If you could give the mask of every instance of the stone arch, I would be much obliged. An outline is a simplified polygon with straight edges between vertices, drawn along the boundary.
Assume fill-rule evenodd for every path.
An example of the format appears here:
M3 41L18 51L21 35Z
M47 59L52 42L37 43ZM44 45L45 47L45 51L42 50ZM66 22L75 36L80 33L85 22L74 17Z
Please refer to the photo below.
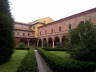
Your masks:
M48 38L48 47L52 48L53 46L53 40L50 36L50 38Z
M43 47L46 48L47 46L47 41L45 37L43 40Z
M65 45L65 43L66 39L65 36L62 36L62 47L66 46Z
M60 45L60 41L59 37L56 36L54 40L54 44L56 48L60 47L61 43Z
M23 42L26 46L27 42L27 39L23 38L22 39L21 37L20 42Z
M25 38L19 38L19 41L16 45L16 47L20 47L18 46L22 45L25 47L27 46L27 39ZM25 45L23 45L23 44L24 44Z
M42 40L40 39L38 39L38 47L42 47Z
M21 41L21 39L19 38L15 38L16 44L16 48Z
M31 40L30 38L30 44L32 47L36 47L37 41L37 39L36 38L32 38Z
M69 31L72 27L71 24L69 24Z

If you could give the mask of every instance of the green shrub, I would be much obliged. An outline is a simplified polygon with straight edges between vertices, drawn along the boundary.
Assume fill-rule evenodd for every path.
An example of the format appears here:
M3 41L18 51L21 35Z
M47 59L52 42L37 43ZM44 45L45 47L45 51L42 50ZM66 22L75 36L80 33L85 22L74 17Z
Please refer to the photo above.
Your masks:
M92 62L84 62L78 61L74 59L67 60L60 57L51 53L49 53L49 52L42 49L39 49L38 48L39 52L49 65L53 70L55 72L93 72L96 67L96 64Z
M14 37L13 34L14 36L13 31L13 20L10 13L9 7L8 0L0 0L0 64L2 64L8 61L13 53L14 49Z
M36 59L34 51L30 51L24 58L21 63L21 65L18 69L17 72L37 72L37 70L38 72Z
M16 48L16 50L30 50L30 48Z
M67 51L67 48L43 48L44 50L51 51Z
M17 44L16 50L29 50L31 48L26 47L25 43L23 42L21 42Z
M16 47L21 48L25 48L25 46L26 48L25 43L21 42L17 44L19 45Z
M96 42L96 29L93 24L89 21L84 21L86 22L81 22L76 29L73 29L69 31L69 41L70 39L69 44L70 48L72 52L70 53L74 56L73 57L79 60L88 61L96 61L96 56L95 58L96 54L96 44L95 46Z

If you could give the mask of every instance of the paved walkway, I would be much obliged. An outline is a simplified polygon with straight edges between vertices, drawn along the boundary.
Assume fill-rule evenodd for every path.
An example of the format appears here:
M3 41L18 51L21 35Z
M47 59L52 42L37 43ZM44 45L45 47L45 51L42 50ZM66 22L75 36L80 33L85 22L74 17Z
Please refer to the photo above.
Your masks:
M35 52L35 53L37 61L39 72L52 72L52 71L48 66L44 60L40 55L36 49Z

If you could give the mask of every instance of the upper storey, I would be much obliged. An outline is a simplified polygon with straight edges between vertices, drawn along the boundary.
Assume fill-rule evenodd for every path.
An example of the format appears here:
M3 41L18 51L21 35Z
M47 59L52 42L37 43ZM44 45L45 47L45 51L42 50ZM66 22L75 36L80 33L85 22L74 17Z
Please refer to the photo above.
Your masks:
M15 22L14 25L14 31L15 37L26 38L33 38L34 36L34 31L32 31L31 26L31 25L23 23L17 22Z
M15 24L14 29L20 30L22 30L33 31L31 29L31 25L25 24L26 23L15 22L14 26Z
M49 17L45 17L45 18L38 19L32 22L31 24L34 24L40 22L38 23L42 23L46 24L50 23L54 21L53 19Z
M44 18L38 19L33 22L29 23L31 26L31 28L34 32L34 36L37 37L39 36L39 32L38 28L46 24L53 22L54 20L48 17Z
M39 37L46 37L49 36L47 37L51 36L62 35L66 35L64 34L68 33L69 28L70 29L73 29L77 27L80 22L83 21L89 20L94 24L96 24L96 8L93 9L89 10L73 15L62 19L61 19L57 21L52 22L48 24L44 25L40 27L39 28L40 34L39 32Z

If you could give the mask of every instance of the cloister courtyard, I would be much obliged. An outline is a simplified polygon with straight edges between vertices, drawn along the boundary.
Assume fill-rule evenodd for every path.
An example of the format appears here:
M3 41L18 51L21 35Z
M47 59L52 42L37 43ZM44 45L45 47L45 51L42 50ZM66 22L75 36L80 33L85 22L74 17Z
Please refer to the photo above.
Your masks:
M36 21L26 23L15 21L10 11L10 2L9 4L8 0L0 0L0 72L96 72L96 8L91 9L75 14L69 16L61 19L57 20L56 21L49 17L42 18L35 20Z

